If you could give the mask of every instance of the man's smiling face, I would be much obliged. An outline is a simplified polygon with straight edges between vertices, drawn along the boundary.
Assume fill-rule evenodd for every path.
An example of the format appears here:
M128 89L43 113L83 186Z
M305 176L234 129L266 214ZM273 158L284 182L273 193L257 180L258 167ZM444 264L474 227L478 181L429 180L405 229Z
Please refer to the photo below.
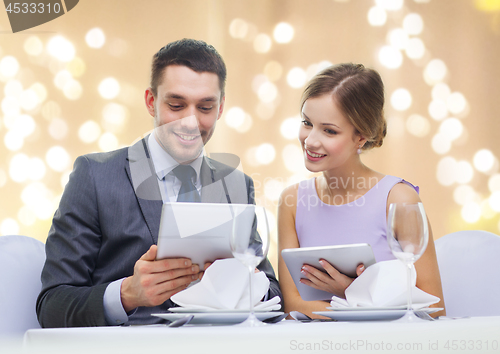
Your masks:
M175 65L169 65L164 70L161 83L157 86L157 94L155 98L151 88L147 89L145 95L146 105L150 114L154 117L155 127L155 137L162 147L178 162L183 164L191 162L199 156L204 146L209 140L213 134L216 124L222 113L225 99L221 95L218 75L210 72L196 72L185 66Z

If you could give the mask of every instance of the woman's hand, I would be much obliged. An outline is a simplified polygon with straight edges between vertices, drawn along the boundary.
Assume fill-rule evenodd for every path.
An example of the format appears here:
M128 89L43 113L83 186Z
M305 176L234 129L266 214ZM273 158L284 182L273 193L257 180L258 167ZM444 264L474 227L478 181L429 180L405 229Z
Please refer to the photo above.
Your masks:
M345 298L345 290L355 280L341 273L328 262L322 259L319 262L327 273L309 265L303 265L301 272L308 279L302 278L300 282L316 289L326 291L341 298ZM358 277L365 269L363 264L359 264L356 271Z

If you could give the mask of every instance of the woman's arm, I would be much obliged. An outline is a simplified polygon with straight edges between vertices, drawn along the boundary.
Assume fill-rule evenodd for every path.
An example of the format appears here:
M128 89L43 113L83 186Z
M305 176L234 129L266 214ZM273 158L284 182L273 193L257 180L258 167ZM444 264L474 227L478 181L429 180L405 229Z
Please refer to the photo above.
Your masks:
M314 318L322 318L324 317L312 314L313 311L325 311L326 307L329 307L329 302L323 301L306 301L302 300L284 261L281 255L282 249L294 248L298 248L299 244L295 227L295 219L298 185L294 185L285 189L280 196L278 211L278 234L279 262L278 267L279 281L284 300L285 312L298 311Z
M429 238L428 245L424 253L416 263L415 261L415 267L417 274L417 279L416 286L420 289L441 299L438 303L430 306L445 308L444 304L442 288L435 248L431 227L428 220ZM392 203L417 203L421 201L416 191L409 185L402 183L397 183L392 189L389 194L387 204L387 215L388 213L389 205ZM432 316L441 316L445 315L445 310L432 314Z

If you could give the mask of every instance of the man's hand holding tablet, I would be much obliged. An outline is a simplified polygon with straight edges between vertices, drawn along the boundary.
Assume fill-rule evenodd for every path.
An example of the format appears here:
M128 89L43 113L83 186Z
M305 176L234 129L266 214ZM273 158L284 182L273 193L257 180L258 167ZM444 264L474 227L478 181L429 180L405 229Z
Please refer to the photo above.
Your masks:
M187 288L190 283L196 280L201 279L203 272L197 264L193 264L189 258L172 258L156 260L157 249L157 245L152 245L148 251L135 263L133 275L124 279L121 288L121 300L125 311L128 312L140 306L158 306L175 294Z

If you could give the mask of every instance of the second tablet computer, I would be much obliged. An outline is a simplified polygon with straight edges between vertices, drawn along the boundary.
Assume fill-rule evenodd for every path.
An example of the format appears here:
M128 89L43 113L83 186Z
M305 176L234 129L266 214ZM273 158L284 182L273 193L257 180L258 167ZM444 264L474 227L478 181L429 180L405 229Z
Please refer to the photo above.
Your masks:
M304 264L310 265L322 271L323 269L319 262L320 258L326 260L340 272L351 277L356 277L356 268L361 262L367 267L375 263L374 255L370 245L365 243L357 244L329 246L300 248L284 249L281 253L283 258L302 299L306 301L319 300L331 300L332 294L325 291L315 289L307 285L300 283L300 279L302 278L301 269Z

